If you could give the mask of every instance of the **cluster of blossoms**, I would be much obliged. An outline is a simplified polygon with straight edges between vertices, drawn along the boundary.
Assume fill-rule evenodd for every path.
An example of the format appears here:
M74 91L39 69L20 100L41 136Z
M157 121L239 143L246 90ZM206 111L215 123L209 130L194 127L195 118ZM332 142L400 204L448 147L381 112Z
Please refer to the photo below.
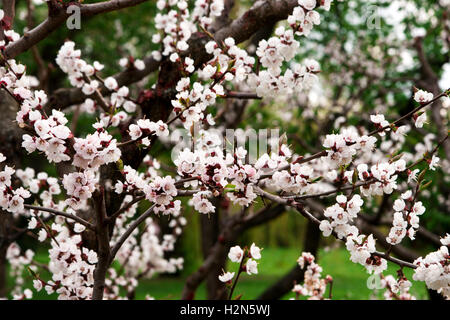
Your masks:
M28 198L32 195L30 192L22 187L13 190L11 178L15 171L12 167L5 165L2 171L0 171L0 207L7 211L14 213L18 213L23 212L24 208L24 199ZM0 166L6 159L0 152Z
M86 300L91 299L94 281L94 272L96 264L98 260L96 252L83 247L81 235L77 234L72 234L68 227L56 222L52 224L52 230L56 235L51 243L52 248L49 251L50 261L49 266L49 270L52 275L52 280L46 281L38 277L33 282L34 288L39 292L43 287L48 294L57 293L60 300Z
M144 186L159 175L160 163L155 159L148 155L143 159L143 163L146 167L146 172L139 172L127 165L123 167L122 173L125 179L124 181L118 180L114 187L116 193L120 194L123 192L130 194L143 190Z
M325 236L329 236L334 231L337 238L342 239L346 242L346 248L351 254L350 259L352 262L362 264L370 274L373 270L376 274L380 273L387 268L387 261L372 254L376 251L375 246L375 240L372 234L368 236L361 234L356 226L351 224L361 210L361 208L364 202L359 195L354 195L349 201L345 195L338 195L336 199L337 203L332 206L325 209L324 214L328 219L322 220L319 227Z
M177 158L174 162L177 167L178 173L181 177L186 178L198 177L202 184L212 189L222 190L227 185L228 171L227 166L234 162L231 156L225 157L220 147L218 147L207 150L196 150L193 152L188 149L187 148L180 152ZM197 181L188 183L188 185L196 185Z
M222 43L218 43L215 41L210 41L204 46L207 53L213 56L211 60L199 71L199 75L203 80L213 79L217 81L225 80L229 81L234 80L238 82L244 81L249 73L251 73L255 62L255 58L249 55L247 51L242 49L237 46L233 38L226 38Z
M35 110L31 108L27 111L22 107L18 113L16 119L20 125L24 124L25 118L31 126L33 126L36 135L32 136L27 134L23 135L23 141L22 145L30 154L36 150L44 152L49 161L57 163L70 160L69 151L66 144L67 140L73 137L73 136L70 130L66 125L68 121L62 112L56 110L52 110L52 115L47 118L38 110ZM41 102L44 103L45 99ZM21 105L25 106L26 104Z
M274 76L278 76L281 72L281 67L284 60L289 61L294 57L299 47L299 42L294 39L293 31L290 29L286 30L282 25L275 30L275 34L279 37L272 37L267 40L260 40L256 53L262 66L266 68L269 73Z
M274 97L281 94L289 94L310 88L317 83L318 79L315 74L320 72L320 67L317 61L310 59L305 60L304 65L294 64L292 68L288 69L282 74L282 66L284 61L289 61L295 56L296 52L300 45L298 41L294 39L294 34L308 36L314 25L320 24L320 14L313 10L319 6L324 7L325 10L329 10L331 1L299 0L298 2L299 6L295 7L292 14L288 18L290 29L280 26L275 31L276 36L259 42L256 52L262 67L267 68L258 72L258 74L253 73L248 75L250 88L254 89L259 97Z
M322 220L320 224L320 230L323 232L324 236L329 236L333 231L336 232L338 238L341 239L350 235L354 235L358 233L358 229L354 226L350 225L359 213L364 202L359 195L355 194L349 201L345 195L340 195L336 197L337 203L332 206L325 209L324 214L329 220Z
M183 78L178 81L176 88L177 92L176 99L172 100L173 110L179 117L186 129L190 129L192 125L201 121L205 121L211 125L213 125L214 121L210 113L205 117L204 113L207 107L214 104L218 95L224 95L224 90L221 84L214 84L213 86L207 85L203 85L199 82L194 82L191 89L189 78Z
M261 251L262 249L258 247L253 243L249 250L246 246L243 250L239 245L230 248L228 255L228 257L232 262L241 264L240 265L238 272L239 273L246 271L249 275L258 273L257 264L256 260L259 260L261 257ZM235 274L235 272L225 272L221 275L218 276L219 280L230 285Z
M323 145L327 150L327 158L332 165L345 165L351 162L352 158L359 151L364 152L371 152L375 148L376 138L372 136L362 135L364 136L359 136L356 130L352 128L342 130L341 134L334 134L326 135Z
M120 194L124 192L130 194L136 191L144 190L143 189L146 184L147 183L143 173L140 173L134 169L130 166L124 166L122 173L126 181L117 181L114 187L116 193Z
M70 130L66 125L68 121L62 112L56 110L52 110L52 114L49 116L42 112L43 106L47 103L48 99L46 93L41 90L31 90L33 84L31 77L25 76L25 66L16 63L15 60L8 60L8 69L0 66L0 85L11 94L20 105L16 118L19 127L26 129L33 134L24 134L22 146L30 153L37 149L45 154L49 162L53 162L57 163L70 160L69 151L70 140L73 136Z
M225 81L229 81L234 80L242 82L245 78L252 70L255 59L249 56L247 52L235 45L235 41L231 38L227 38L220 44L214 41L209 41L205 46L206 53L213 55L212 59L198 72L199 78L205 81L210 80L214 80L211 84L207 83L203 84L200 80L191 84L190 78L186 77L179 80L176 87L177 92L176 99L172 100L173 110L179 117L186 129L190 129L192 125L201 121L206 122L210 125L214 125L214 120L211 114L205 114L207 107L215 104L216 98L225 95L225 91L221 83ZM189 66L185 69L189 72Z
M40 172L36 175L34 168L26 168L23 170L18 168L15 174L21 181L23 186L33 194L38 194L42 204L49 209L55 205L53 198L53 196L59 195L61 192L61 188L58 179L54 177L49 176L46 172Z
M332 0L319 1L313 0L298 0L299 6L294 8L293 13L289 15L287 20L290 25L297 35L301 35L308 36L312 30L314 25L320 25L320 16L318 12L314 11L315 8L320 5L326 10L329 11Z
M336 199L337 203L332 206L325 209L324 214L328 219L322 220L319 227L325 236L329 236L334 231L337 238L342 239L346 242L346 248L351 254L350 259L352 262L361 264L366 268L369 273L375 272L376 274L380 273L387 268L387 261L373 254L376 250L375 245L375 240L372 234L368 236L359 233L358 229L355 225L351 225L354 219L360 211L364 202L359 195L354 195L349 201L345 195L339 195Z
M75 138L73 148L75 152L73 159L73 165L85 169L96 169L105 164L118 161L121 156L121 150L118 148L116 139L113 139L111 135L103 128L99 127L93 134L89 134L84 138Z
M0 22L2 25L2 32L4 36L4 40L0 40L0 50L4 49L6 45L10 44L20 39L20 35L13 30L11 28L11 22L6 20L6 17L4 12L1 8L0 11Z
M60 49L56 58L56 62L63 72L67 73L71 85L82 89L83 93L86 95L91 95L95 93L100 86L99 80L93 80L91 81L89 77L93 76L96 72L101 71L105 66L96 61L91 65L81 58L81 50L75 48L75 43L71 41L66 41ZM110 87L114 87L114 83L110 83Z
M73 149L75 153L73 156L73 165L80 168L87 169L96 169L105 164L115 162L120 159L121 152L117 145L117 141L104 129L111 125L117 125L122 121L126 120L127 116L124 112L120 112L114 115L110 115L109 111L110 106L106 106L108 114L102 114L99 121L93 125L96 130L93 134L89 134L84 138L74 138L73 143ZM62 70L68 74L71 84L82 89L84 94L91 95L98 92L99 84L97 80L90 80L90 77L94 75L99 71L103 69L103 65L95 61L92 66L80 58L81 53L80 50L75 50L75 44L70 41L66 41L59 51L56 61ZM130 90L126 87L118 88L117 81L113 78L107 78L104 82L105 87L112 91L110 105L117 108L123 105L126 110L134 111L135 107L130 105L131 101L125 100ZM87 99L84 104L94 104L93 100ZM99 98L106 104L105 99Z
M292 153L288 146L283 144L277 148L272 148L271 154L265 153L258 158L254 165L257 170L261 170L261 174L266 173L271 173L279 170L288 166L288 160L292 157ZM275 146L278 147L278 145Z
M187 149L182 151L174 162L178 169L178 173L183 177L199 177L203 184L212 188L224 188L227 184L228 173L227 166L233 162L232 158L228 156L225 158L221 149L217 147L217 148L210 150L196 150L194 153Z
M327 284L332 283L333 280L331 276L327 275L325 278L321 278L322 267L315 262L315 257L308 252L303 252L301 256L298 258L297 262L302 269L306 269L304 273L304 284L295 284L292 290L296 295L296 299L300 296L309 296L308 300L323 300Z
M416 300L416 297L412 296L409 291L412 285L412 283L403 275L398 278L400 279L395 279L392 275L384 276L380 274L381 280L381 286L387 290L384 293L384 298L387 300L394 300L392 299L401 300Z
M262 64L264 67L267 66L271 69L266 70L262 70L257 74L250 74L248 77L248 86L254 90L259 97L275 97L279 95L289 95L295 92L298 92L312 88L318 81L316 73L320 72L320 67L317 61L310 59L305 60L303 65L296 63L290 69L286 70L284 74L281 74L281 65L274 61L270 63ZM261 42L257 52L268 54L277 48L282 48L284 47L276 43L278 41L272 41L267 44ZM271 44L275 45L275 47L265 47ZM273 53L278 54L282 57L282 53ZM272 38L268 40L277 39L277 38Z
M75 43L71 41L66 41L59 51L57 56L56 61L61 70L68 74L71 85L81 89L84 94L89 96L94 95L105 112L100 114L100 120L104 127L113 126L117 126L122 122L126 121L129 117L125 112L121 111L115 114L111 114L111 111L122 107L125 111L133 113L136 109L136 104L128 98L129 90L126 86L119 87L116 79L110 76L103 81L97 74L105 67L96 61L91 65L81 58L81 51L75 48ZM89 98L84 101L84 109L90 110L94 112L97 106L96 102ZM103 86L110 92L109 102L101 96L99 89ZM136 60L133 66L138 69L144 69L143 62ZM94 75L98 80L90 80Z
M169 133L167 125L160 120L157 122L153 122L147 119L141 119L137 121L137 124L131 124L129 127L129 133L132 140L140 139L143 145L150 146L150 141L149 137L154 134L159 137L168 137Z
M215 207L208 199L213 194L209 191L200 191L196 193L195 193L192 198L192 203L194 207L195 210L201 213L206 214L210 213L215 212Z
M409 190L402 194L400 199L395 200L393 208L395 212L393 220L393 225L386 240L389 243L393 245L399 244L406 235L412 240L416 239L415 238L415 234L419 226L419 216L425 212L425 208L421 201L414 202L414 200L412 196L412 192Z
M62 71L67 74L71 85L82 89L84 94L89 95L93 94L99 86L99 82L96 80L90 81L86 81L87 77L94 75L96 71L100 71L105 67L97 61L92 65L88 64L85 60L81 59L81 50L75 48L75 43L71 41L66 41L60 49L56 58L56 62Z
M247 52L236 45L233 38L226 38L221 44L211 40L205 46L206 52L213 55L212 59L199 71L199 77L204 80L214 79L212 85L202 83L198 81L191 84L190 79L186 77L180 80L176 87L178 93L172 103L175 113L182 113L178 116L183 122L186 129L190 129L193 123L204 121L215 124L210 114L205 116L205 111L208 106L214 104L217 96L223 96L225 92L221 83L225 81L234 81L241 84L248 77L248 84L259 96L272 97L281 94L290 94L295 91L311 88L317 81L316 73L320 71L319 64L313 60L306 60L304 65L296 64L281 76L281 69L283 61L290 61L294 56L300 44L294 38L294 31L280 26L276 31L276 36L269 39L260 41L256 53L260 57L261 66L267 69L253 73L253 67L256 61ZM187 33L190 37L190 24L182 14L177 15L175 10L171 10L168 15L161 15L158 20L161 24L160 29L164 28L167 35L163 42L164 48L163 55L169 55L173 62L181 61L178 51L186 50L188 46L185 40L174 41L176 35L170 35L170 32L182 33L184 38ZM183 69L190 74L193 70L193 60L187 57L182 64ZM183 19L180 30L176 29L166 30L172 19L174 24L176 18ZM185 8L178 5L182 13Z
M98 180L94 171L90 170L84 170L84 171L65 174L62 182L68 196L72 196L68 200L67 198L66 203L75 209L79 209L86 201L92 197L92 193L96 190L96 184Z
M385 131L390 131L390 123L386 120L384 115L382 114L374 114L376 115L371 115L370 118L371 122L375 125L376 128L381 130L379 133L380 136L384 136L385 135Z
M290 165L290 171L284 170L275 172L272 177L274 184L280 189L286 192L297 194L305 193L309 193L314 171L312 167L308 165L303 165L296 163Z
M181 201L177 200L173 200L177 193L177 189L175 184L175 180L171 176L161 177L157 176L150 184L144 186L143 190L147 200L151 201L156 204L154 211L155 213L162 212L165 214L170 214L179 213Z
M177 158L174 162L177 167L179 175L183 178L193 180L184 183L185 187L201 185L202 190L194 196L193 203L197 210L203 213L207 213L212 212L213 207L207 198L211 196L216 196L221 193L225 189L227 197L234 203L243 206L248 206L256 199L257 195L254 190L254 186L258 183L262 175L266 173L270 173L287 165L287 160L292 154L288 147L284 144L280 146L279 150L272 150L270 155L265 153L255 161L255 165L245 164L245 159L247 155L247 151L242 147L238 147L233 153L229 152L224 153L224 149L212 141L202 144L203 139L208 139L206 135L197 141L197 147L194 152L186 148L179 153ZM298 169L296 165L293 165L294 170Z
M23 75L24 71L11 60L11 65L17 66L16 70L12 67L8 72L1 67L1 82L3 87L10 90L20 104L16 119L20 127L27 128L32 131L32 135L24 134L22 146L30 153L36 150L43 152L49 161L57 163L71 160L72 149L74 151L73 160L74 165L81 168L98 168L100 165L116 161L120 158L121 152L116 145L116 141L106 131L102 122L95 124L97 131L93 134L88 135L85 139L81 138L73 138L72 132L66 125L68 121L63 113L54 109L49 117L41 111L48 99L44 91L31 91L29 79ZM89 75L102 67L94 63L94 67L90 66L83 60L79 58L80 54L79 50L74 50L74 42L66 42L60 50L57 59L58 63L63 71L67 72L72 82L79 86L85 86L83 73Z
M417 267L413 275L413 279L417 281L424 281L429 289L436 290L448 299L450 299L450 257L449 252L450 240L450 236L448 233L446 237L441 239L442 246L437 251L430 253L424 257L420 257L413 262Z
M15 279L15 285L12 291L13 297L15 300L30 299L32 298L32 291L28 289L23 290L22 288L25 284L25 279L23 275L26 266L30 265L33 261L34 256L34 252L32 250L28 249L22 254L21 249L17 243L13 241L9 246L6 253L6 258L9 262L10 268L9 276ZM35 266L31 265L30 268L35 270Z
M398 173L406 170L406 163L404 159L400 159L393 162L384 162L375 164L369 169L366 164L360 164L357 166L358 176L360 180L367 183L360 188L361 192L364 196L376 195L391 194L398 187L397 184Z
M224 0L195 0L195 6L192 13L192 17L193 21L199 21L202 27L206 29L213 21L213 17L219 17L224 9Z
M423 90L417 90L414 96L415 101L421 103L419 104L424 104L430 102L433 98L433 93L428 92ZM413 115L413 118L415 122L415 126L418 128L422 128L427 119L426 112L420 112Z
M232 192L227 193L229 198L233 203L237 203L242 206L248 206L257 196L254 192L253 187L259 180L261 172L257 165L253 166L248 164L242 164L248 152L241 147L239 147L235 153L234 162L228 169L228 177L231 181L233 188Z
M158 12L155 18L155 27L161 32L151 37L154 43L162 43L162 51L153 51L152 55L156 60L160 60L161 56L169 56L171 61L179 63L183 70L188 73L192 73L195 69L193 59L189 57L183 57L183 52L189 49L188 41L193 33L197 32L197 22L201 28L206 29L211 25L214 17L219 17L224 9L224 4L223 0L196 0L192 15L190 15L187 1L161 0L157 2L157 8L162 12Z
M364 266L368 272L378 274L382 272L387 269L387 261L379 256L372 254L376 251L375 244L375 240L372 234L368 236L361 234L362 235L355 234L347 237L346 246L351 255L350 260L355 263L358 263Z
M172 0L168 1L160 0L157 4L158 9L162 11L166 9L167 13L160 13L159 11L155 17L155 25L156 29L161 31L163 35L163 39L158 33L158 36L153 38L153 42L162 42L164 48L162 55L167 56L172 55L171 60L175 61L179 57L178 52L187 50L189 46L187 42L191 36L196 30L194 23L190 21L190 14L188 9L188 5L186 1L176 1Z
M155 204L154 210L155 214L161 212L165 215L178 215L181 207L181 201L173 199L177 196L177 190L174 179L169 176L161 177L156 175L156 176L145 177L144 173L140 173L129 166L125 166L122 172L125 178L125 182L119 181L114 186L116 193L120 194L124 192L131 193L138 191L143 192L145 198Z

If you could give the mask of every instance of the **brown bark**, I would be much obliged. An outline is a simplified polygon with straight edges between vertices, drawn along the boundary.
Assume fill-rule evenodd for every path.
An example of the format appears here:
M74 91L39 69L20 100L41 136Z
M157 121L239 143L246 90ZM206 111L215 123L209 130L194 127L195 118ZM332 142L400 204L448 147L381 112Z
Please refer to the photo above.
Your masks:
M0 298L6 297L7 293L7 265L8 263L6 257L7 248L9 247L10 241L9 237L10 229L11 217L8 212L0 211Z
M22 134L21 130L13 123L16 117L18 106L15 100L4 90L0 88L0 111L2 116L0 118L0 151L7 159L6 161L8 165L18 167L21 161L22 149L21 151ZM7 268L8 262L6 258L6 253L10 243L11 224L14 222L10 213L0 210L0 297L6 297L7 293ZM3 10L12 23L15 11L15 1L9 0L3 2ZM0 25L0 34L3 35L2 27Z
M26 51L44 39L64 23L70 15L66 10L69 5L76 5L76 2L66 3L59 3L56 1L50 1L48 4L49 10L47 19L36 27L28 32L17 41L8 45L4 51L4 55L9 59L14 58L21 53ZM88 17L136 5L149 0L113 0L90 4L79 4L81 17Z
M0 118L0 151L7 159L9 165L19 165L22 152L21 147L23 133L18 126L14 123L18 109L18 105L4 90L0 89L0 111L2 116Z
M220 208L221 198L214 198L213 204L216 208L216 211L210 215L202 215L201 218L202 247L203 258L206 259L214 245L217 241L219 236L220 218ZM224 299L226 296L222 283L218 280L218 276L221 274L226 262L226 255L223 255L215 266L208 274L206 279L207 297L208 300L217 299Z
M107 271L110 264L110 253L109 238L108 227L105 222L106 216L106 211L104 194L103 190L100 192L97 191L94 195L96 219L96 231L98 247L97 253L98 257L98 262L94 271L94 286L93 291L92 300L102 300L104 292L105 286L105 280Z
M5 242L4 244L0 245L0 298L5 298L7 294L7 263L6 254L8 246Z

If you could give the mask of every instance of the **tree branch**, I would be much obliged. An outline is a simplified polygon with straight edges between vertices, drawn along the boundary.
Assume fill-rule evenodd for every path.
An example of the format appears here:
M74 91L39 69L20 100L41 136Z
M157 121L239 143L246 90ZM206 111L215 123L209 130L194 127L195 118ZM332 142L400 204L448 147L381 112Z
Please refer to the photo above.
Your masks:
M94 229L93 225L87 221L75 215L60 211L49 208L41 207L32 205L24 204L24 207L28 209L39 211L49 212L50 213L57 216L62 216L66 218L71 219L81 224L90 229Z
M123 244L128 238L135 229L153 213L153 210L155 206L155 204L154 204L137 219L133 222L132 222L128 228L122 235L111 250L110 259L110 264L114 260L115 256Z
M64 23L70 15L66 10L68 5L77 5L76 3L62 4L53 2L49 4L49 14L46 20L33 29L27 32L18 40L8 45L2 54L8 59L14 58L21 53L24 52L44 39ZM81 17L88 17L128 7L135 6L149 0L113 0L97 3L79 5L80 9Z

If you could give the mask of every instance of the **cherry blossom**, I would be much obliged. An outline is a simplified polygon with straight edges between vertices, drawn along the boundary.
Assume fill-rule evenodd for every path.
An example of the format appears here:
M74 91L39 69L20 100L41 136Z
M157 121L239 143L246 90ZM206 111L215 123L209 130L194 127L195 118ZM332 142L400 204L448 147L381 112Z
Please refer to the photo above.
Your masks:
M151 38L156 49L141 59L133 55L117 58L122 74L108 75L109 66L83 57L81 44L66 40L58 51L55 61L81 99L67 106L37 87L41 84L8 51L12 44L24 42L33 29L22 37L7 25L4 11L0 10L2 26L0 86L17 104L16 124L24 131L20 145L30 154L41 156L56 168L57 176L30 168L16 169L0 152L0 207L7 214L26 222L23 230L49 246L48 280L40 275L32 250L22 251L14 239L6 254L15 284L10 296L15 299L31 299L34 291L23 286L25 270L31 270L34 290L57 294L59 300L120 299L132 297L141 279L161 273L175 273L183 268L183 257L172 257L177 242L190 217L184 213L185 202L200 214L214 215L222 206L241 207L243 215L231 214L238 224L253 219L256 206L276 203L297 212L316 225L326 238L331 236L344 243L351 261L380 276L386 299L415 299L409 292L412 283L400 272L398 278L382 275L389 263L414 269L413 279L449 298L449 234L441 238L442 247L410 263L393 257L389 253L407 237L412 241L420 230L420 217L433 211L424 199L428 197L424 177L427 171L447 171L448 159L439 159L443 129L429 132L407 152L407 135L426 132L427 106L450 93L438 95L416 88L412 98L419 105L396 120L387 110L392 104L371 100L372 109L357 126L350 115L339 115L318 137L317 149L297 153L285 138L278 139L271 148L249 161L251 154L241 146L227 150L210 129L216 129L223 135L229 110L221 108L225 99L236 98L263 100L263 104L293 104L308 101L323 79L321 75L328 66L305 54L302 37L318 38L314 28L324 20L320 13L330 10L332 0L300 0L284 15L288 23L277 25L273 33L247 47L243 46L240 36L217 28L226 7L224 0L197 0L191 4L186 1L158 0L154 23L156 31ZM236 272L224 272L217 276L232 298L240 273L256 274L263 250L253 243L249 248L232 245L220 234L218 242L231 261L240 264ZM305 272L304 284L294 284L293 293L323 300L327 285L333 282L331 276L321 277L322 270L311 253L302 253L297 262ZM189 146L180 150L173 162L175 167L148 154L156 142L172 149L170 138L180 127L188 131ZM388 199L389 234L362 231L362 223L381 198ZM68 116L75 109L96 119L87 132L77 137L75 116ZM370 74L370 85L384 76L385 70L370 60L361 69ZM328 198L327 206L310 213L308 199L318 200ZM302 111L309 120L322 111L305 106ZM337 58L338 62L351 64L361 53L355 48L352 59ZM161 73L154 84L147 76L153 67ZM162 79L167 70L172 72L169 86ZM164 112L152 112L158 102L164 104ZM384 241L388 243L386 253L376 250ZM161 228L158 220L167 219L167 231ZM250 9L253 14L263 4L256 2ZM141 83L133 79L138 74L147 77ZM347 76L337 80L350 87ZM207 52L206 57L196 56L195 50ZM327 48L325 53L335 59L337 55ZM336 52L336 39L329 46Z

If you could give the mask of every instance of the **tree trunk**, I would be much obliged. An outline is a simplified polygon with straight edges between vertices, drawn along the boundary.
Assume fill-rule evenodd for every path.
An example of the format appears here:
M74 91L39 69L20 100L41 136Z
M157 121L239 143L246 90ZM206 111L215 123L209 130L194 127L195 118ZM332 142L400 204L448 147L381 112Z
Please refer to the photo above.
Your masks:
M99 192L94 193L95 208L96 220L96 232L98 247L97 253L98 257L98 262L96 267L94 271L94 286L93 291L92 300L102 300L104 294L106 273L110 264L110 255L109 236L108 227L105 222L106 214L106 208L105 204L104 191L102 190Z
M4 90L0 89L0 110L1 114L0 121L0 152L7 158L6 163L10 166L15 166L16 168L20 165L22 152L21 148L22 134L21 130L14 122L18 108L16 101L11 97ZM11 226L14 222L10 213L0 210L0 297L6 297L7 293L6 283L8 262L6 258L6 252L10 243L8 237L11 231Z
M216 208L216 211L210 215L201 215L202 248L203 258L206 259L209 255L212 248L217 241L219 236L220 218L220 210L221 198L214 198L213 204ZM222 299L226 298L226 292L223 288L223 284L218 280L218 276L221 274L226 262L226 254L220 257L218 262L208 274L206 279L207 295L207 300L218 299Z
M0 298L6 298L7 292L7 265L6 254L8 246L6 243L1 246L0 247Z

